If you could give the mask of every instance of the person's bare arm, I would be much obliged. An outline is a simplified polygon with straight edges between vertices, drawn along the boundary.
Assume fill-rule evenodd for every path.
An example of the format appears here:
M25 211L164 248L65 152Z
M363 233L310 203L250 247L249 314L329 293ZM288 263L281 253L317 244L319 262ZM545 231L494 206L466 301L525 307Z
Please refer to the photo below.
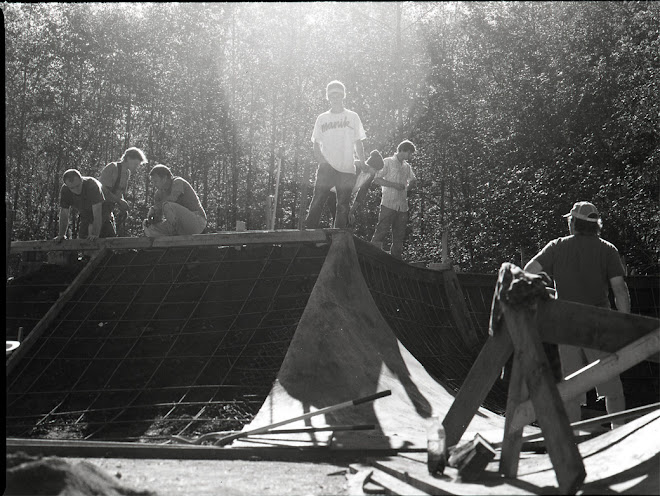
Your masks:
M128 203L124 198L122 191L118 194L114 194L108 187L104 186L102 188L105 200L114 202L118 205L121 210L128 211L130 207Z
M123 194L117 194L113 193L111 189L103 184L102 189L105 200L114 202L118 203L123 200L122 199Z
M163 202L167 201L172 202L176 202L184 193L184 189L183 182L177 179L174 179L169 193L166 197L163 198Z
M355 148L359 159L364 165L366 158L365 160L364 144L364 140L359 140L355 142Z
M100 234L102 221L102 201L93 205L92 206L93 218L93 222L89 228L88 239L93 240L98 238Z
M320 163L326 163L327 161L323 155L320 147L320 143L318 141L314 141L313 150L314 157L317 162Z
M115 178L113 178L113 167L116 171L116 167L112 164L107 164L103 169L99 177L99 181L102 185L102 189L105 200L115 202L119 202L122 198L121 192L118 194L113 193L111 189L115 182ZM117 169L117 173L119 172Z
M69 222L69 208L64 208L60 207L59 214L59 227L58 236L54 239L59 242L63 240L66 236L66 234Z
M630 300L629 291L627 285L623 276L617 276L610 279L610 283L614 294L615 304L618 311L625 313L630 313Z
M406 185L389 181L382 178L376 177L373 182L381 186L390 187L399 190L404 190L406 187Z

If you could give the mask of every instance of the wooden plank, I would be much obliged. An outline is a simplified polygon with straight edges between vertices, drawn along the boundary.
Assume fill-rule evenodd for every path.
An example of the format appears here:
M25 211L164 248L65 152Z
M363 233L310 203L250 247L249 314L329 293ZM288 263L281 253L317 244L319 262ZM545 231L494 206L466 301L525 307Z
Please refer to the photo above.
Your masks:
M558 344L566 344L601 350L606 352L613 353L660 327L660 319L619 312L612 310L571 302L552 299L538 303L537 318L539 332L543 341ZM658 355L651 355L648 359L658 362Z
M107 249L101 249L95 254L43 317L28 334L19 347L6 361L6 376L8 376L19 361L35 343L52 322L57 316L64 306L71 298L80 286L92 273L108 252Z
M317 243L327 243L332 235L340 229L318 229L311 230L246 231L236 232L236 231L196 235L176 236L167 236L156 238L138 237L116 238L105 238L94 240L80 239L64 240L58 243L53 240L21 241L15 241L11 243L11 253L25 252L97 250L102 248L115 249L143 249L152 247L205 246L232 246L248 244L271 244L308 242Z
M556 386L563 401L588 391L598 384L606 382L644 360L649 356L660 351L660 327L613 354L571 375ZM529 400L520 404L512 415L512 429L517 430L534 421L536 417L533 404Z
M520 353L515 349L507 398L505 423L499 472L505 476L515 478L517 474L519 458L523 442L522 437L524 427L513 427L513 417L509 412L515 412L520 403L528 397L528 393L522 371L522 365Z
M644 464L650 459L657 458L660 451L660 438L657 434L660 428L660 410L643 416L622 426L585 441L579 445L580 454L583 458L588 473L585 483L600 481L607 484L618 474L624 474L635 467L642 469L635 477L642 475L649 469L647 465L644 471ZM532 481L539 485L546 485L555 484L556 480L551 461L547 455L538 455L522 458L520 464L518 479ZM586 494L593 494L585 485L582 490ZM657 493L640 493L630 491L634 494L659 494ZM614 494L608 490L605 494ZM602 481L603 477L608 480Z
M141 237L137 238L100 238L95 240L81 239L67 239L58 243L54 240L13 241L11 245L11 252L15 253L61 251L96 251L102 248L113 249L141 249L150 248L152 244L153 238Z
M547 449L555 471L560 492L564 494L575 494L583 483L586 473L582 459L573 438L573 432L555 383L553 375L539 336L535 309L530 305L519 305L514 309L500 299L500 304L514 348L519 352L524 376L530 396L538 416L538 422L545 434Z
M329 241L329 230L317 229L319 230L302 230L252 231L233 232L199 235L163 237L154 239L153 247L192 246L231 246L247 244L268 244L291 243L308 242L321 243Z
M493 336L489 337L469 372L443 422L447 438L447 446L452 446L457 444L488 394L513 350L511 340L507 332L498 332Z
M442 272L446 294L450 305L450 310L464 343L471 348L479 345L480 340L469 316L466 300L456 274L453 270L449 269Z
M10 207L10 203L6 199L6 263L6 279L9 273L8 269L9 265L9 257L11 246L11 237L13 232L13 228L14 212Z
M570 424L574 430L587 429L593 426L608 422L615 420L626 420L641 416L653 411L660 409L660 402L618 412L604 415L576 422ZM544 439L544 434L541 432L522 437L522 443ZM501 447L505 441L491 443L492 447L497 448Z
M6 438L6 453L23 452L29 454L48 456L105 458L156 459L181 459L248 460L256 458L267 460L281 460L307 462L315 461L336 463L338 461L352 462L365 456L365 450L332 450L325 447L247 447L243 448L170 444L154 444L131 442L62 440ZM388 456L394 454L394 450L373 450L373 456Z

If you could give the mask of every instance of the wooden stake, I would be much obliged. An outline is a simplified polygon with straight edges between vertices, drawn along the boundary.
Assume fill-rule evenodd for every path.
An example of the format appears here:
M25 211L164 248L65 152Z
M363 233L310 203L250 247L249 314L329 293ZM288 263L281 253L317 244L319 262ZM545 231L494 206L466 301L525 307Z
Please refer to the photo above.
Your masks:
M523 428L514 428L511 416L507 415L505 420L505 424L501 458L500 461L499 472L508 477L513 478L517 477L519 457L523 442L522 437ZM506 412L510 412L515 411L519 404L528 397L527 389L522 371L522 364L520 353L516 350L514 356L511 372L507 401Z
M513 351L513 347L508 332L499 332L488 338L455 398L443 421L448 446L456 445L462 436L500 374L502 368Z
M559 393L555 385L553 375L540 340L536 323L535 309L530 305L522 305L512 308L502 300L500 302L507 328L515 349L519 352L522 369L530 396L538 415L538 420L547 440L547 449L555 471L561 494L575 494L582 485L586 476L585 468L578 449L573 438L573 433Z
M443 271L442 275L445 285L445 290L450 306L450 310L460 334L467 347L475 347L479 345L479 339L470 319L467 306L464 295L456 274L452 269Z

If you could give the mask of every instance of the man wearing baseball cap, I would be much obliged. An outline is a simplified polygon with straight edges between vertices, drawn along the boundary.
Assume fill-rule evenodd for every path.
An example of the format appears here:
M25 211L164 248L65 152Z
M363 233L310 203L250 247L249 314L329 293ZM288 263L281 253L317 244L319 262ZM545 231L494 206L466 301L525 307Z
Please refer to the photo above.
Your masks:
M326 88L326 97L330 104L331 108L317 117L311 139L314 145L314 156L318 163L313 196L305 223L305 228L314 229L318 227L323 208L333 187L336 189L336 213L334 227L340 228L348 226L349 207L352 190L356 180L356 168L354 163L356 153L361 165L366 168L363 141L366 137L362 123L357 113L344 108L345 88L344 84L336 80L330 82Z
M589 305L610 308L609 295L609 284L613 291L617 310L626 313L630 313L630 299L627 285L624 279L625 272L617 248L606 240L600 238L602 223L598 210L592 203L581 201L575 203L571 211L563 216L568 220L569 236L559 238L549 242L542 250L527 263L524 270L533 273L545 272L554 280L557 298ZM559 349L562 371L564 377L599 359L609 355L601 351L559 344ZM610 414L625 410L625 400L621 380L617 377L596 387L597 393L606 397L606 411ZM581 405L585 400L585 394L564 403L571 423L581 420ZM618 424L613 421L613 427Z

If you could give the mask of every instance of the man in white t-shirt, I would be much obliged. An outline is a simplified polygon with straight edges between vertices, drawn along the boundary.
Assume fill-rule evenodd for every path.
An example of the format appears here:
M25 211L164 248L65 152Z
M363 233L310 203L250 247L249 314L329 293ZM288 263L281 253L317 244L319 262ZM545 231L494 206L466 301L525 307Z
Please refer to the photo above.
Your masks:
M413 187L417 181L416 177L407 161L410 160L415 150L415 145L407 139L398 145L397 153L390 157L384 159L384 166L376 175L374 182L382 187L382 197L378 222L371 242L382 249L382 244L390 228L392 233L391 255L401 260L408 217L407 190Z
M311 139L314 144L314 157L319 163L317 171L313 196L305 223L307 229L317 229L323 208L332 188L336 188L336 213L334 227L339 228L348 226L349 205L352 191L356 179L355 152L362 167L366 168L363 140L367 138L362 124L357 113L344 108L345 86L339 81L334 80L327 85L326 96L331 106L330 110L319 115L316 121Z

